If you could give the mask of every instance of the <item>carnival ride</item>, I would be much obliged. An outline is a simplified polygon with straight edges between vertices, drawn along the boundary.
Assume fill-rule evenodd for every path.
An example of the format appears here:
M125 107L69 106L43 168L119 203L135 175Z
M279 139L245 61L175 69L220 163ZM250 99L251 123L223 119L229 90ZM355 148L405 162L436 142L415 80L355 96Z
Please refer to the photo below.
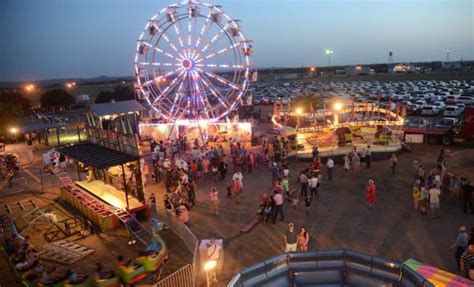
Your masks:
M285 110L281 104L279 108L275 104L272 119L273 125L279 130L282 135L296 135L296 144L298 148L298 156L303 158L307 156L311 153L312 147L318 146L323 153L328 152L332 155L338 155L350 152L345 146L349 144L352 146L363 145L363 146L372 145L376 149L381 146L388 152L391 152L399 150L401 140L402 128L404 121L402 109L398 107L393 111L370 103L340 102L336 102L331 109L327 109L304 113L299 107L293 111L289 107ZM287 123L289 122L296 123L294 127Z
M207 129L207 124L221 122L233 117L238 105L247 103L251 98L248 91L249 83L255 80L257 74L252 65L251 58L253 51L252 42L245 37L241 29L240 20L234 19L223 11L222 6L209 4L192 0L166 6L148 21L137 42L135 60L135 88L139 99L143 101L150 110L150 119L167 129L169 137L184 134L176 126L197 126L200 133L206 133L201 129Z

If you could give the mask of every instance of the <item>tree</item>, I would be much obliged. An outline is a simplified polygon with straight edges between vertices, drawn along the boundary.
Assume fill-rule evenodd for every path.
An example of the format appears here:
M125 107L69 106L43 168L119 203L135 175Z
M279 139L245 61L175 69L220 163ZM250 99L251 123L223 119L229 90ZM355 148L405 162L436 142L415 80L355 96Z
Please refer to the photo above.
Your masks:
M24 115L28 113L31 107L31 103L30 100L21 94L14 91L4 90L0 92L0 130L5 132L8 128L16 124L16 117Z
M324 97L316 95L314 92L309 92L305 94L307 95L298 96L300 97L296 98L295 103L292 103L292 107L302 107L305 113L306 112L310 112L310 105L312 106L314 110L321 109L324 107Z
M97 96L94 102L97 103L108 103L112 101L113 100L117 101L121 101L134 100L135 96L133 91L130 87L126 86L119 85L114 87L114 91L105 91L101 90Z
M65 90L63 89L54 89L52 90L46 91L45 93L40 96L40 101L42 109L43 108L51 109L55 109L63 107L68 107L72 106L75 102L75 101L74 97Z

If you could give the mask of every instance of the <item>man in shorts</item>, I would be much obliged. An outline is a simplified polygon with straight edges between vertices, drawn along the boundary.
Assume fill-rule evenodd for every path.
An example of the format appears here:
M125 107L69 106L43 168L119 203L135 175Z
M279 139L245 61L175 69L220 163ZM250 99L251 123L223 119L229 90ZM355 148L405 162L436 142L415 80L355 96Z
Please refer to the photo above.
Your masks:
M441 192L440 191L436 186L431 186L430 190L429 188L430 200L430 207L432 211L433 215L433 218L438 218L440 217L439 213L440 205L440 201L439 197Z
M285 236L284 237L286 246L285 247L285 252L296 251L297 249L297 234L295 230L294 225L293 223L289 223L288 230L285 234Z

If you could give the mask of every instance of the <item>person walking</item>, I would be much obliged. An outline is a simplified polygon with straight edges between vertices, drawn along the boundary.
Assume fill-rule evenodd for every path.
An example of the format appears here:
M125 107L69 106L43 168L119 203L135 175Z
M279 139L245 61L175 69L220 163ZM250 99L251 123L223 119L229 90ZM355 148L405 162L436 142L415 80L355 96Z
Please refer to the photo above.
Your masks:
M302 197L306 197L307 193L308 184L309 180L306 174L305 175L305 171L301 171L299 178L299 180L301 184L301 195Z
M369 168L371 167L371 147L372 146L368 145L366 151L366 167Z
M150 208L152 215L153 218L156 218L157 216L157 211L156 198L154 194L155 193L152 193L149 198Z
M328 180L331 181L333 177L333 173L334 163L333 159L330 157L329 157L326 163L327 168Z
M349 154L346 154L344 157L344 168L346 172L346 175L349 175L350 165L350 161Z
M237 177L233 181L233 187L235 196L235 200L236 204L240 204L241 186L240 182Z
M360 170L361 160L359 155L356 151L353 156L353 171L354 175L359 175Z
M216 188L217 187L212 187L210 193L210 200L212 208L214 211L215 215L219 215L219 205L220 201L218 196L218 192Z
M395 153L393 153L391 157L391 161L390 159L391 165L391 170L393 176L396 172L396 167L398 163L398 160Z
M272 183L272 187L274 186L276 181L277 181L279 173L278 171L278 167L276 162L273 162L271 168Z
M458 270L459 271L461 271L460 266L460 260L461 256L467 248L468 244L469 237L465 226L460 226L459 229L458 235L454 244L450 246L450 249L455 249L455 253L454 255L456 262Z
M275 210L273 214L273 216L272 223L275 224L276 219L279 213L280 215L280 221L283 221L284 219L283 206L283 198L281 194L282 193L275 193L273 197L273 199L275 203Z
M307 251L308 249L309 238L309 234L304 226L302 226L301 225L300 230L297 236L297 241L299 250L303 251Z
M413 202L414 208L415 210L419 210L421 195L420 185L419 180L416 180L412 190Z
M287 232L286 232L284 236L285 244L285 252L296 251L297 251L297 234L295 230L294 225L293 223L289 223Z
M466 178L462 178L461 181L461 186L462 194L464 209L464 213L467 213L474 214L474 212L472 202L472 187L468 179Z
M308 185L310 189L310 195L313 196L317 196L318 178L314 173L308 181Z
M440 206L440 199L439 199L441 191L435 186L433 184L429 190L430 198L429 197L430 203L430 207L432 211L433 215L432 217L435 218L439 218L440 216L439 212Z
M376 186L374 180L370 179L369 179L367 187L366 202L371 210L372 209L375 204L376 198Z

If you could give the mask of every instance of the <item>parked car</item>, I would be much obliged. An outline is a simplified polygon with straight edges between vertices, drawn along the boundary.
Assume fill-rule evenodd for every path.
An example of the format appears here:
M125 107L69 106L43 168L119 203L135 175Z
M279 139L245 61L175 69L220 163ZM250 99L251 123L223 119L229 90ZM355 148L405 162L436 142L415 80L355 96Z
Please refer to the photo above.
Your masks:
M435 123L435 129L441 129L445 130L450 129L458 122L458 119L456 118L450 117L446 117L441 119Z
M438 112L439 112L444 109L446 105L445 104L445 103L441 101L436 101L438 102L435 102L432 104Z
M460 96L457 100L456 104L457 103L462 103L466 105L466 106L470 106L474 104L474 97L470 96Z
M427 105L426 101L424 100L417 100L415 103L417 107L417 109L420 109L426 105Z
M455 117L459 116L462 112L462 110L456 105L449 105L445 107L443 112L443 116L454 117Z
M430 122L428 119L420 118L407 118L404 123L404 127L411 128L424 128L428 126L429 126Z
M439 112L435 106L431 105L426 105L422 107L421 111L421 115L427 115L425 116L431 115L435 115Z

